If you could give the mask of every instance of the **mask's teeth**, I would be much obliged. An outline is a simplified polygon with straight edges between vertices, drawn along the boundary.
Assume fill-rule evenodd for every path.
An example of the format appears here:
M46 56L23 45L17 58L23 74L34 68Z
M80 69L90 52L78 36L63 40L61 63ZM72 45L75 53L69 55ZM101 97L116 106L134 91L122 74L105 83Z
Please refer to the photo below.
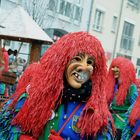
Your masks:
M78 78L80 80L83 78L79 75Z
M76 72L75 76L78 77L78 74Z
M79 74L78 78L80 75L80 80L83 79L81 80L87 81L89 76L88 73L82 72L78 73Z

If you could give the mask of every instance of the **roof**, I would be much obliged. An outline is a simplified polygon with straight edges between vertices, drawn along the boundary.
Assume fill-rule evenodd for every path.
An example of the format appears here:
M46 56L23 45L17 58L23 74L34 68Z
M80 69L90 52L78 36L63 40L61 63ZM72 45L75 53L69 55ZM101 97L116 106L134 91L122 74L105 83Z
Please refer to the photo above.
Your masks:
M0 7L0 38L13 40L18 41L28 42L32 42L36 40L37 41L41 41L46 44L51 44L53 42L52 40L37 24L20 5L14 4L14 7L13 5L10 7L6 8Z

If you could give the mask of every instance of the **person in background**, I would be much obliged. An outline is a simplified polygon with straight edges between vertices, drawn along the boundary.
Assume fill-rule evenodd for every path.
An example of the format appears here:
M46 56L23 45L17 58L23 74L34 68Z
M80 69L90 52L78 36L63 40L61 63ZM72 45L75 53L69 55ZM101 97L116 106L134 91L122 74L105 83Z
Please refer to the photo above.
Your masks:
M124 115L127 113L128 109L135 101L138 95L137 88L135 84L136 83L136 79L135 70L134 66L131 61L123 57L118 57L114 59L113 60L110 66L107 78L106 93L107 100L110 107L110 112L111 110L112 114L115 124L117 131L116 135L116 139L119 140L121 139L122 131L123 130L125 126L125 122L127 121L128 117L128 116ZM125 140L127 139L128 140L127 137Z
M48 140L61 140L65 139L78 140L93 140L91 139L113 140L114 129L113 120L111 115L109 111L105 95L105 84L107 71L104 51L100 42L93 36L85 32L76 32L65 35L53 44L45 53L37 64L33 65L29 65L29 71L22 75L24 80L26 81L26 77L27 75L28 78L26 83L22 82L19 85L18 89L9 101L5 103L0 113L0 139L13 140ZM30 77L28 76L28 72L31 73Z
M16 60L17 60L16 56L17 54L17 50L12 51L14 50L10 49L8 49L9 61L9 72L15 73L17 77L16 80L17 81L13 84L9 84L8 87L8 93L10 97L15 91L18 79L18 74Z
M9 95L12 95L16 90L17 84L20 83L19 80L25 69L27 65L26 60L22 58L18 57L18 58L14 60L16 61L10 61L12 62L9 67L9 68L11 72L15 72L17 76L16 83L12 85L9 85L9 89L8 92L9 90ZM29 78L27 77L26 77L27 79ZM28 76L30 77L29 74ZM24 82L26 83L25 80ZM11 51L12 53L12 50ZM10 55L11 57L11 54Z

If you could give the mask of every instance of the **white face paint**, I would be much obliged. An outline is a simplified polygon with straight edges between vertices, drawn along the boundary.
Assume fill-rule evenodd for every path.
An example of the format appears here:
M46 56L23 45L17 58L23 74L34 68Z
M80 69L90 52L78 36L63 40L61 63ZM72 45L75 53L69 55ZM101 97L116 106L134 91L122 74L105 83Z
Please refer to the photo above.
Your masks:
M77 89L81 87L83 83L84 83L89 80L93 72L93 67L94 63L95 63L93 58L90 56L86 54L79 54L77 55L70 61L66 67L65 74L68 84L72 87Z

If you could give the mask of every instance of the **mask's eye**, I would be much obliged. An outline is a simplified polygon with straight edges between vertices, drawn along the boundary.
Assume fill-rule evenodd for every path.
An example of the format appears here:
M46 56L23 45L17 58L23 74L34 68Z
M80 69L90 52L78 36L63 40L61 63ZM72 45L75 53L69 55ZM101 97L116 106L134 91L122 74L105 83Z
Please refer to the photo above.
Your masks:
M92 65L94 64L94 61L92 59L88 59L87 62L87 64Z
M78 62L82 60L83 59L79 56L77 56L73 58L73 61L78 61Z

